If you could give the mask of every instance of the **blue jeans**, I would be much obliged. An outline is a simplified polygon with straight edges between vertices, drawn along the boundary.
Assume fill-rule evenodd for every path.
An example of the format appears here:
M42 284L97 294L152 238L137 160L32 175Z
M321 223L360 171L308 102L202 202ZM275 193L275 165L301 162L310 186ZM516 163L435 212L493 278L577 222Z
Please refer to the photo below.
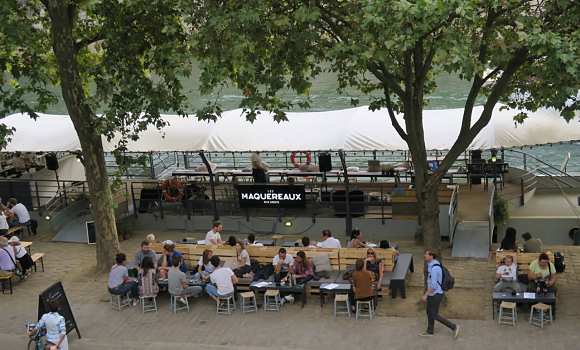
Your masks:
M126 295L133 298L139 298L139 292L138 283L134 281L129 282L121 284L121 285L114 288L109 288L109 292L112 294L125 296Z
M209 283L205 286L206 292L209 296L211 296L216 297L216 298L220 296L218 292L217 287L214 285Z

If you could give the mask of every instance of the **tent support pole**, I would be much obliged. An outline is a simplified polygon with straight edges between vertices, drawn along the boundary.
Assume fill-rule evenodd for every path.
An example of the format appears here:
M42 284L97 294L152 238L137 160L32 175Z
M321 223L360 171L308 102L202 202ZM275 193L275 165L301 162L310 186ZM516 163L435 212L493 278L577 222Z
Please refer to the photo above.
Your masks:
M344 174L345 192L345 206L346 210L345 223L346 235L349 236L352 230L352 219L350 207L350 191L349 180L346 163L345 156L343 150L339 150L339 155L341 162Z
M213 210L214 220L218 220L219 216L217 207L215 191L214 174L208 161L203 151L200 151L199 154L203 162L206 167L208 172L212 198Z

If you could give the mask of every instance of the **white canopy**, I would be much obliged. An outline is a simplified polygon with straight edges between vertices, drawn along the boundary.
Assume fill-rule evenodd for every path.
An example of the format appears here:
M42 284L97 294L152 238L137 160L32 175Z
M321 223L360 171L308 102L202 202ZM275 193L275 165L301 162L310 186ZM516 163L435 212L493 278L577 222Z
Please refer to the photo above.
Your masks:
M161 151L236 151L331 150L407 150L407 144L401 139L392 126L385 110L370 112L366 106L351 109L317 112L288 113L288 122L276 123L269 113L263 112L253 124L244 118L240 109L225 112L217 122L199 122L195 117L183 118L173 115L163 116L171 124L161 131L152 129L143 133L138 141L129 143L129 150L136 152ZM530 115L523 125L515 125L512 118L518 111L500 111L499 105L494 112L491 122L474 140L470 148L510 147L580 140L580 117L578 113L572 122L566 123L555 110L540 110ZM9 152L20 151L25 152L74 151L80 149L80 144L69 116L41 114L36 121L23 114L13 114L0 121L16 129L11 141L5 151ZM424 112L424 128L427 149L450 149L459 132L463 109L429 110ZM104 151L111 151L116 143L104 141ZM473 114L474 123L482 111L482 107L475 107ZM403 116L399 115L398 120L404 126Z

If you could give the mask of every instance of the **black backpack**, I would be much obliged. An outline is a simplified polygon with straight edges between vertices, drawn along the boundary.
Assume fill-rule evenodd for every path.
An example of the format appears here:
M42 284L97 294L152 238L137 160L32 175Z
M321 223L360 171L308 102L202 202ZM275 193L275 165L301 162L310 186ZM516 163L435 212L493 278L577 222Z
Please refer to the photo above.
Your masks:
M454 278L450 272L446 267L441 264L434 264L433 267L437 266L441 268L442 272L442 281L440 285L444 292L452 289L454 288L454 282L455 282Z
M554 255L554 265L557 273L563 273L565 270L566 266L564 262L564 256L560 253L562 252L556 252Z

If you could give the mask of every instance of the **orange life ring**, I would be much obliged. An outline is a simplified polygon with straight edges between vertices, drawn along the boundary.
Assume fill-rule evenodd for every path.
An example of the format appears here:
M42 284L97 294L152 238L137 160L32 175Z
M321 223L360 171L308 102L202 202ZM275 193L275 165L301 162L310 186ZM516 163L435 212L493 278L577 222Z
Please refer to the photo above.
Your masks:
M161 187L164 199L169 202L178 202L183 199L184 195L185 184L181 181L176 178L172 178L166 180L161 183L160 187Z
M311 164L312 158L311 152L307 151L308 152L304 152L300 151L302 152L292 152L290 159L291 162L295 168L300 168L303 164L297 162L296 157L297 153L304 153L306 157L306 164Z

